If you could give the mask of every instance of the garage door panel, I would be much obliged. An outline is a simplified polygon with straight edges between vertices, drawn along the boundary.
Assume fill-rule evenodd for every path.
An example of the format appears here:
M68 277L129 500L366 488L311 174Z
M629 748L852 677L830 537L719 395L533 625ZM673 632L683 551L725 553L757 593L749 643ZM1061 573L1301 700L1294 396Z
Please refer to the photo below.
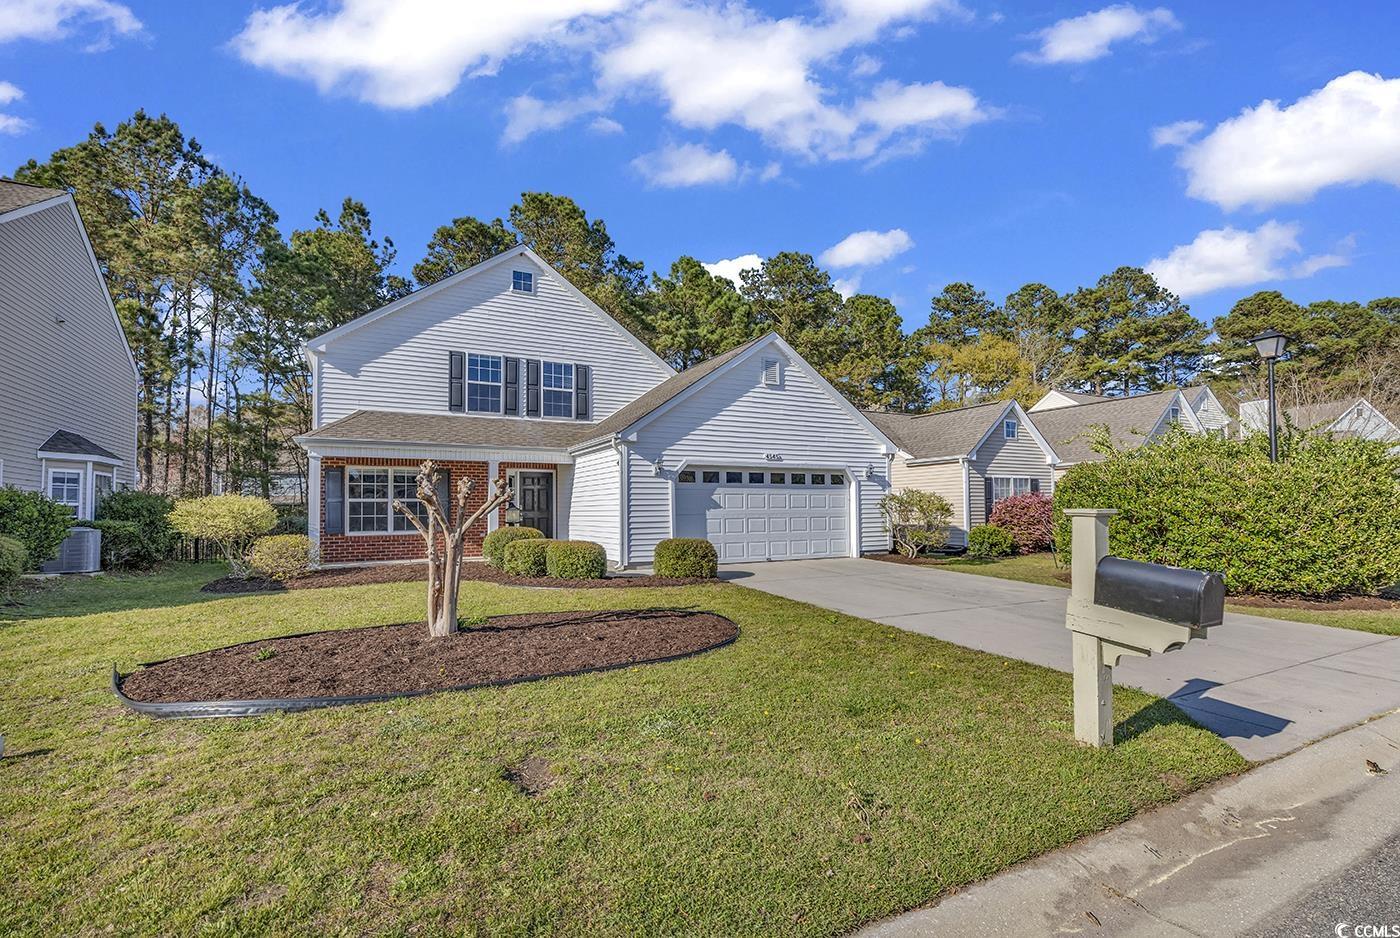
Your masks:
M709 476L722 480L742 478L738 483L677 480L676 529L683 537L701 533L715 544L721 562L794 559L814 557L846 556L849 552L848 495L844 481L840 486L818 480L830 479L830 474L798 471L781 473L784 483L758 482L769 474L723 466L696 472L691 478ZM807 480L798 487L789 481L794 474Z

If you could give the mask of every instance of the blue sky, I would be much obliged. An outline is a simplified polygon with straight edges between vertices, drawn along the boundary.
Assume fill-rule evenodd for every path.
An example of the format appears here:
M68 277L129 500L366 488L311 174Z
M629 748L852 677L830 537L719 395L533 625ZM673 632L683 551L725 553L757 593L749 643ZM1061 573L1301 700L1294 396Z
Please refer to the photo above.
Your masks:
M969 280L998 297L1033 279L1066 291L1122 264L1149 265L1207 321L1253 290L1277 287L1295 299L1365 299L1400 293L1400 52L1400 5L1295 3L1023 4L944 0L825 0L809 3L565 0L483 5L422 0L338 0L297 5L96 0L0 0L0 173L82 138L97 120L112 126L139 108L167 113L278 210L287 231L351 194L369 205L378 230L396 241L403 273L418 259L433 228L457 215L500 216L525 189L566 193L606 221L621 250L659 270L683 253L710 262L789 249L821 255L844 284L894 298L910 329L926 322L928 298L950 280Z

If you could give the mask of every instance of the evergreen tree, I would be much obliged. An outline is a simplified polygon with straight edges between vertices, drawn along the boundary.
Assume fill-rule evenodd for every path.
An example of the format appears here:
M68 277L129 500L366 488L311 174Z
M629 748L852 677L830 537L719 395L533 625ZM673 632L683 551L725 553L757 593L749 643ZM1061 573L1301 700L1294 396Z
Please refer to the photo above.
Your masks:
M744 343L756 335L748 306L728 279L710 274L698 260L684 255L672 264L666 278L654 273L649 303L653 335L652 348L676 369L684 369Z

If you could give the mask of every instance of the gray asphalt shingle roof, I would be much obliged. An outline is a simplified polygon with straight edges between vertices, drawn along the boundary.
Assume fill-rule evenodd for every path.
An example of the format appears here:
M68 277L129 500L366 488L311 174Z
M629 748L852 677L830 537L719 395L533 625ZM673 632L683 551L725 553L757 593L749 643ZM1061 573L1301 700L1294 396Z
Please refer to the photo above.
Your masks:
M35 186L6 179L0 178L0 215L66 194L63 190Z
M1121 448L1133 449L1147 441L1147 435L1162 419L1177 392L1169 390L1118 398L1113 398L1030 414L1032 421L1063 463L1098 460L1104 458L1090 447L1090 429L1097 426L1107 426L1113 443Z
M1006 400L919 415L865 412L865 416L914 459L930 459L966 455L974 448L994 425L1007 405Z
M121 457L107 449L74 432L60 430L52 434L39 448L39 452L58 453L85 456L96 456L116 462L121 462Z

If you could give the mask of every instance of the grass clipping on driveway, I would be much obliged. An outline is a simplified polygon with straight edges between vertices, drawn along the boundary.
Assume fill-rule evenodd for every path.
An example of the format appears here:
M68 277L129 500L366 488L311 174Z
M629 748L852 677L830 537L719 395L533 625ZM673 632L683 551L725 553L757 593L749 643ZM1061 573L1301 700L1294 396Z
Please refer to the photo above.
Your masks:
M830 934L931 901L948 890L1107 825L1244 765L1230 747L1147 694L1119 689L1115 699L1123 743L1108 752L1081 748L1071 741L1070 677L730 585L631 591L526 591L479 583L463 587L463 612L486 615L581 609L684 607L714 611L739 623L738 643L683 661L529 684L307 713L230 721L155 721L123 710L108 690L108 669L280 634L406 621L420 613L421 585L395 584L223 598L197 592L218 570L186 567L151 577L85 579L33 594L27 609L0 608L0 729L7 737L0 791L0 933L257 931Z

